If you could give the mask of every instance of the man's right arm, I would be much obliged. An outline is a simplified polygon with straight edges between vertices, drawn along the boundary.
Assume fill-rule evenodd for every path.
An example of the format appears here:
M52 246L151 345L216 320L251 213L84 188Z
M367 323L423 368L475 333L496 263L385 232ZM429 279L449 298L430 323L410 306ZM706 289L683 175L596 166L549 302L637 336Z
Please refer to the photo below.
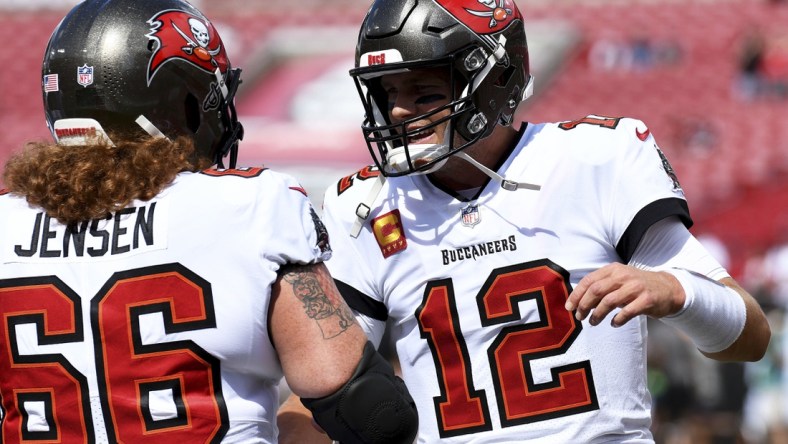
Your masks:
M283 268L273 288L269 319L273 342L276 348L290 389L300 397L322 429L326 430L331 438L347 444L358 443L411 443L417 434L418 419L415 404L403 383L395 374L391 366L376 351L354 319L353 314L340 295L323 263L310 265L290 265ZM303 418L283 416L281 433L285 436L289 431L284 429L288 421L296 419L296 433L308 431L304 426Z

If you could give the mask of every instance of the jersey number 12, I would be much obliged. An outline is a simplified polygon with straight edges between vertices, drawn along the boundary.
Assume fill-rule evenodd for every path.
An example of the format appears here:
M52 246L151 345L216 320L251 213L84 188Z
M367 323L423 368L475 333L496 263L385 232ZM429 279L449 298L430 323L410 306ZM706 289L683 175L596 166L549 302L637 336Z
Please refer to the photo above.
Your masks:
M583 327L564 306L571 290L566 271L548 260L541 260L495 269L476 296L482 326L491 328L506 323L487 351L502 427L535 422L599 409L589 361L584 361L565 365L551 369L552 381L540 383L534 381L531 366L532 360L566 353ZM451 278L429 282L422 304L416 312L421 334L428 342L436 367L441 394L434 401L441 437L458 436L492 429L486 392L473 387L469 352L462 333ZM517 303L532 300L538 306L539 318L535 323L511 322L522 320Z

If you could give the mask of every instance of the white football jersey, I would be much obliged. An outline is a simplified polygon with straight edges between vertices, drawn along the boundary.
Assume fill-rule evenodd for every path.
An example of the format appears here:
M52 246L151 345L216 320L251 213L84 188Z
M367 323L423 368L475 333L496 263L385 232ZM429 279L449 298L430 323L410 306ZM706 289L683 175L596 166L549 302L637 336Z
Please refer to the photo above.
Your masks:
M8 443L38 440L66 442L162 442L171 443L221 442L276 443L275 415L279 403L278 386L283 374L268 333L268 312L271 289L281 265L288 263L308 264L326 260L330 254L325 230L300 186L291 177L262 168L180 173L172 184L151 201L138 202L104 220L81 223L68 229L22 199L8 194L0 196L0 321L0 395L2 399L2 440Z
M331 237L333 256L326 264L371 337L381 334L370 330L385 324L368 319L390 320L402 374L418 406L420 418L419 442L428 443L551 443L652 442L650 413L651 401L646 382L646 318L640 317L619 328L576 321L563 307L570 291L584 275L611 262L627 262L648 226L671 215L691 224L682 188L645 125L641 121L590 116L574 122L528 125L498 172L507 179L541 185L541 190L506 191L495 181L488 182L473 199L463 199L434 186L425 175L415 175L386 179L357 238L350 236L359 203L367 197L379 173L371 167L343 179L326 192L323 217Z

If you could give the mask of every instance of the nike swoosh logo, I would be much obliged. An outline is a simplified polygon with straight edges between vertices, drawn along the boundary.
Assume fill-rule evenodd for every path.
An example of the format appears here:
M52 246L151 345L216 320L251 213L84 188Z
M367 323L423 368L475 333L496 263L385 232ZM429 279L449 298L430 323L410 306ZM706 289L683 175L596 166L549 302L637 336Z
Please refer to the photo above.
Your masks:
M647 127L643 133L641 133L636 127L636 135L640 140L645 142L647 138L648 138L650 134L650 131Z

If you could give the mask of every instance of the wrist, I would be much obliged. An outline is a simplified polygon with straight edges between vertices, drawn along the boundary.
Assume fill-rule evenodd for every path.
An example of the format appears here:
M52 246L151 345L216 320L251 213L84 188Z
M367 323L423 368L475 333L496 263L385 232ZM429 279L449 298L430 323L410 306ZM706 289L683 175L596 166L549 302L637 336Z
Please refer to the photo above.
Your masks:
M680 285L684 294L684 301L679 310L674 314L664 317L662 321L684 332L702 352L713 353L726 349L736 341L744 328L746 320L746 308L743 300L737 292L718 282L710 279L705 276L685 270L676 268L664 271L674 276Z
M684 288L684 286L675 273L667 271L660 271L668 277L671 286L670 290L672 298L671 308L667 316L676 316L683 312L688 306L690 301Z

